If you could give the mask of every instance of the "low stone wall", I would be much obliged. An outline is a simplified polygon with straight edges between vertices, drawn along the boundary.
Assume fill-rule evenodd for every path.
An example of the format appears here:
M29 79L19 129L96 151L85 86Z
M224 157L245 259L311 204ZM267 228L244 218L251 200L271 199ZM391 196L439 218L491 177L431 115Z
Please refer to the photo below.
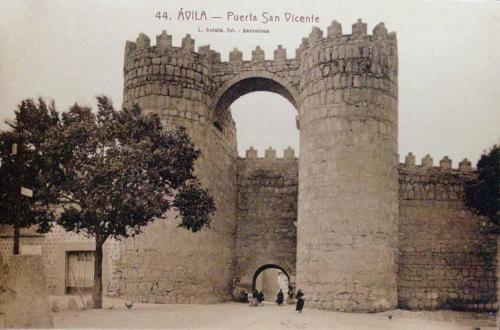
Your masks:
M462 183L473 174L467 161L460 163L460 169L452 169L451 160L445 158L440 163L440 167L433 167L431 158L427 156L423 161L421 166L415 166L414 158L411 154L409 159L399 167L399 181L400 221L398 285L399 300L398 304L400 308L417 309L451 309L481 311L493 311L497 309L496 286L496 237L491 231L486 221L474 215L466 209L463 203L464 188Z
M43 269L42 256L15 255L8 258L8 267L0 271L0 327L13 328L53 328L53 323L49 301L47 287ZM0 261L0 266L3 266Z
M251 289L253 277L259 267L268 264L274 264L280 266L290 275L292 283L295 282L296 246L297 195L298 161L292 149L286 149L283 158L276 158L276 151L271 149L266 150L264 158L257 158L257 150L249 149L245 159L238 159L238 215L236 235L236 276L240 278L241 285Z

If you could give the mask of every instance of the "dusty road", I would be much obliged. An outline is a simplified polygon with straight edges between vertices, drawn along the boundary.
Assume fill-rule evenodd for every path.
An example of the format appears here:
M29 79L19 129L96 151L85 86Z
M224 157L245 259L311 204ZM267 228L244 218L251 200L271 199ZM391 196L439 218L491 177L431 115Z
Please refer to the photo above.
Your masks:
M270 303L260 307L250 307L245 304L231 303L212 305L182 305L134 304L133 308L128 311L121 300L106 299L104 309L99 310L64 311L53 314L55 327L60 328L134 328L138 329L153 328L180 329L235 329L240 330L253 329L330 329L345 330L372 329L396 330L473 329L477 327L483 329L495 329L493 317L483 314L462 313L445 311L433 312L413 312L397 310L389 312L376 314L362 314L331 312L306 308L301 316L295 313L294 306L289 305L280 307Z

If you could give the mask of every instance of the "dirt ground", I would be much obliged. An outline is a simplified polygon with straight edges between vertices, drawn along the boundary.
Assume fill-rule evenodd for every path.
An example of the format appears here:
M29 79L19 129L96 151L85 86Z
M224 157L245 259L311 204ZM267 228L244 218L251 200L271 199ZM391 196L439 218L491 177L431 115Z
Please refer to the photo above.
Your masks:
M134 303L133 307L129 310L125 307L123 300L111 299L105 299L103 310L97 310L61 311L53 314L55 328L128 328L143 329L148 328L185 329L235 329L239 330L252 329L334 329L339 330L346 329L353 330L362 329L407 330L460 329L496 329L494 316L486 314L465 313L448 311L424 312L414 312L398 310L375 314L344 313L310 309L306 306L304 311L300 316L296 313L293 305L277 306L271 302L259 307L250 307L246 304L236 303L227 303L212 305L171 305Z

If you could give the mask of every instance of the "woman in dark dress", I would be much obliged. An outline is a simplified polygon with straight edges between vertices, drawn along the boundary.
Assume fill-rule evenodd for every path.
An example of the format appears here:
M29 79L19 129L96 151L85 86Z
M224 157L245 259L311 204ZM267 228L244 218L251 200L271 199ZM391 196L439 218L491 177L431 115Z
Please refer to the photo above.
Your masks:
M258 291L255 289L253 289L252 294L252 302L249 304L253 307L255 307L259 305L258 295L259 295Z
M264 301L264 295L262 291L261 290L258 294L257 298L260 304L261 303Z
M282 289L280 289L277 295L276 302L278 305L282 305L284 301L284 295Z
M297 292L296 297L297 299L296 310L299 314L303 312L302 311L304 306L305 299L304 298L304 294L300 288Z

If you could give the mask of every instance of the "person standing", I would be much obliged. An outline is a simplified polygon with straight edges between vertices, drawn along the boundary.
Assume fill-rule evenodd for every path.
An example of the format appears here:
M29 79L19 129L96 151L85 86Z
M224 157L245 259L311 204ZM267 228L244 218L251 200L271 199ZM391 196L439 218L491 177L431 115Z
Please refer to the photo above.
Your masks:
M279 291L277 295L276 302L278 305L282 305L284 301L284 295L282 289L279 289Z
M264 300L264 295L262 289L258 294L258 301L261 305Z
M258 291L255 289L253 289L252 292L252 299L250 303L250 306L255 307L257 307L259 304L258 295Z
M297 298L296 311L300 314L301 314L304 306L305 301L304 294L300 288L297 292L296 297Z

